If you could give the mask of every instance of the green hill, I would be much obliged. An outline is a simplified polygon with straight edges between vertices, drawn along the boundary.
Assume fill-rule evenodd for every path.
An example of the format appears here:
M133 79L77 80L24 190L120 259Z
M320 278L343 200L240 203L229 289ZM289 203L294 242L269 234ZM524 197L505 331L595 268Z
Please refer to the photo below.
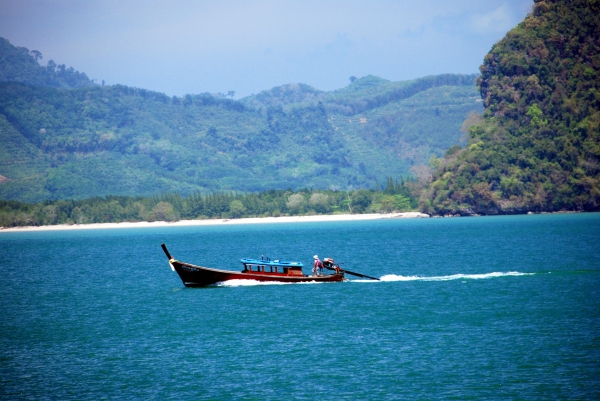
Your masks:
M174 97L138 88L93 85L83 74L60 67L60 71L39 65L34 52L12 46L3 39L1 62L0 106L0 198L34 202L50 199L76 199L112 195L147 196L168 191L188 195L198 191L205 193L224 190L249 191L293 188L373 188L388 178L408 175L412 166L424 163L433 155L441 156L446 149L459 141L461 123L470 112L483 110L475 84L476 75L441 75L403 82L392 82L372 76L356 79L345 88L326 93L303 84L284 85L238 101L207 93ZM70 81L60 75L61 70L70 76Z
M27 48L14 46L6 39L0 37L0 82L4 82L8 81L25 83L30 85L63 88L74 88L94 85L86 75L75 70L71 67L67 68L64 64L58 65L52 60L48 61L47 66L43 67L37 61L43 59L42 53L36 50L29 51Z
M470 138L465 150L453 149L444 160L435 161L436 170L431 184L423 195L421 206L423 210L436 214L482 214L515 213L569 210L600 210L600 2L596 0L550 1L536 0L532 13L493 47L485 57L479 85L485 108L483 119L469 128Z

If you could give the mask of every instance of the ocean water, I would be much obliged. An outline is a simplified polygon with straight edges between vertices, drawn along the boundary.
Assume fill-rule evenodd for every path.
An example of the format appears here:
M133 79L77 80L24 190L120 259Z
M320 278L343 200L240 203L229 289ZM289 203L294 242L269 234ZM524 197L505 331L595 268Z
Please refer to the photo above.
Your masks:
M229 400L564 399L600 399L600 214L577 214L312 223L9 233L0 231L0 399L13 400L172 399ZM185 288L159 247L163 241L178 260L219 268L240 269L239 258L267 256L272 258L303 261L308 274L312 256L333 257L343 268L382 278L379 282L350 277L349 282L322 284L265 284L232 282L208 288Z

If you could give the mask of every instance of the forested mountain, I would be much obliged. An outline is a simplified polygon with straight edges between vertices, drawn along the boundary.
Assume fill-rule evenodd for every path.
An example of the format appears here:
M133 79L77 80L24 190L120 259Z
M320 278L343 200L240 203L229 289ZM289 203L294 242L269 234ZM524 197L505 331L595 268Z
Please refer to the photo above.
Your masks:
M326 189L373 188L389 178L408 175L412 167L427 162L433 154L441 156L447 148L459 142L461 123L470 112L483 110L474 82L477 76L443 75L402 82L392 82L372 76L355 79L345 88L331 92L324 92L302 84L284 85L238 101L209 93L178 97L120 85L104 86L91 84L85 75L71 70L71 75L86 78L65 86L56 68L51 72L38 64L36 54L24 48L14 48L4 39L1 49L2 68L0 92L0 198L34 202L52 199L76 199L112 195L144 196L172 192L185 196L199 191L206 193L225 190L248 191L309 187Z
M36 50L29 51L27 48L14 46L6 39L0 37L0 82L18 82L38 86L44 86L62 88L71 88L89 86L93 84L84 73L79 72L70 67L67 68L64 64L58 65L50 59L45 67L40 65L38 61L44 58L42 53Z
M529 211L600 210L600 2L596 0L536 0L531 14L492 48L485 57L478 83L485 106L483 119L471 118L470 138L465 149L455 148L442 160L434 160L433 184L425 191L421 205L423 210L436 214L474 214L521 213Z

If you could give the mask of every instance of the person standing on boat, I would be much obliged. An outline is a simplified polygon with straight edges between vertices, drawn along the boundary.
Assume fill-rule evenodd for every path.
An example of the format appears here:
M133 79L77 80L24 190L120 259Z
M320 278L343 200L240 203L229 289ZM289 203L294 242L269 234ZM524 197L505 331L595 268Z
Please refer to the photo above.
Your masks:
M322 272L323 264L319 259L318 255L314 255L314 262L313 269L312 274L313 272L313 276L320 276Z

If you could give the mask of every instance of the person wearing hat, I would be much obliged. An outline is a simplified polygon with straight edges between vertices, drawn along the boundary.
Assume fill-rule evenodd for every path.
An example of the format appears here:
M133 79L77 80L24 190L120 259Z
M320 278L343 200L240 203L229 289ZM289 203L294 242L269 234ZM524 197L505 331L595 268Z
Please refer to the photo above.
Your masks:
M314 263L312 273L313 276L320 276L322 271L323 265L321 261L319 259L318 255L314 255Z

